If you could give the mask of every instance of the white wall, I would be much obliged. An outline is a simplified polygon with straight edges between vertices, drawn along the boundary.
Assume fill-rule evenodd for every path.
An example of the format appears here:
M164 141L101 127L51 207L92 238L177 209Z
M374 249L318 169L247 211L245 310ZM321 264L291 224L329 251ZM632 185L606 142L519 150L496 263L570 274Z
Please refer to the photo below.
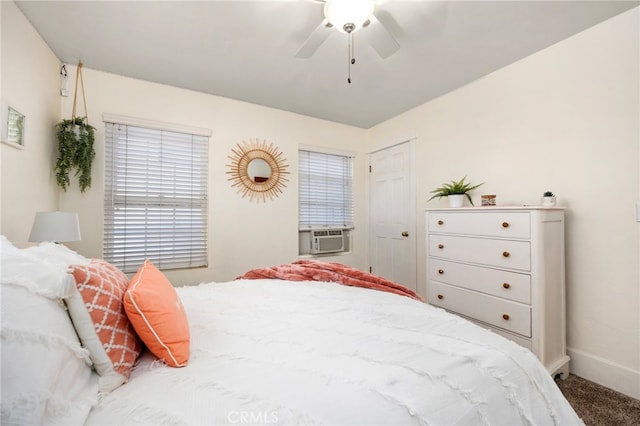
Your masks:
M209 268L180 271L168 271L167 275L175 285L230 280L252 268L290 262L298 258L298 180L297 176L298 148L299 144L330 147L356 152L354 184L356 225L353 254L336 257L339 261L360 268L367 266L366 177L366 132L361 129L238 101L83 68L90 123L97 128L92 187L82 195L79 191L76 182L70 192L61 194L60 203L62 210L79 211L83 240L71 246L87 256L102 257L104 165L104 127L101 114L109 113L211 129L213 133L210 141L209 208ZM250 139L259 139L274 143L286 158L290 172L284 193L276 199L261 203L244 198L233 189L226 173L232 147ZM71 116L72 101L71 96L63 101L63 116ZM68 66L71 88L75 78L76 67ZM85 115L82 109L76 115Z
M60 116L59 85L59 61L13 2L1 1L0 5L1 15L1 99L26 116L25 129L25 147L21 150L5 144L0 144L1 181L0 186L0 232L16 244L25 246L36 211L55 211L59 205L53 168L56 156L56 143L54 127Z
M371 150L417 136L419 218L430 190L449 180L467 176L472 183L486 182L473 196L477 206L481 194L497 194L498 204L538 204L543 191L550 190L557 194L560 205L567 207L566 222L568 345L573 359L572 372L640 398L640 326L639 226L635 221L635 206L640 192L639 67L639 14L636 8L459 89L370 129L368 137ZM419 243L419 289L425 294L425 240ZM423 219L418 220L419 234L425 235ZM430 205L445 205L443 201L432 201Z

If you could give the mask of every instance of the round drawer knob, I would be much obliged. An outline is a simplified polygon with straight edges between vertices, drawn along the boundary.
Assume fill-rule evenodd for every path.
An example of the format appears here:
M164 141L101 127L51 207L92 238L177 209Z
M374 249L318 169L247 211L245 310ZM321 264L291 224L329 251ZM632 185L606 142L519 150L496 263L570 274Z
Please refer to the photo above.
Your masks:
M507 222L503 222L502 225L503 228L507 228L511 225Z
M442 300L444 296L442 294L438 294L437 297L437 298L441 300L441 298Z
M505 282L502 286L504 287L502 288L508 289L510 288L510 284Z
M439 269L438 272L439 274L443 274L444 272L444 270L443 269Z
M443 225L444 223L444 221L440 220L438 220L437 223L439 225Z
M504 320L509 320L510 318L511 317L507 314L503 314L502 317Z
M444 247L444 245L442 244L438 244L438 248L441 249L445 248Z
M502 254L504 258L505 257L506 258L510 256L510 253L508 251L504 251Z

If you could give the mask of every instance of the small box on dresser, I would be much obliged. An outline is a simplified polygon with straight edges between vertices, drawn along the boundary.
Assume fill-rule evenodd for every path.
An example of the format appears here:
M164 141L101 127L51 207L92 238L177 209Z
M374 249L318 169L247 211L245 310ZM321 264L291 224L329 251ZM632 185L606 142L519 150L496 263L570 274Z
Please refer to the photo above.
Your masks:
M564 212L563 208L523 207L466 207L466 208L426 209L427 247L427 298L429 303L465 317L531 350L539 359L551 375L560 374L565 379L569 372L569 358L566 353L564 237Z

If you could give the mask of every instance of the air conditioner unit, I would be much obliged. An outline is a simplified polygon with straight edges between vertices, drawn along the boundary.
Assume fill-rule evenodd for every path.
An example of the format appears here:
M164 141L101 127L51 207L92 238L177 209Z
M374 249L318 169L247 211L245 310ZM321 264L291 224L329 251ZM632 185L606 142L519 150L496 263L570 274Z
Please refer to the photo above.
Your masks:
M339 229L335 230L312 230L312 246L311 250L313 254L340 252L344 250L344 245L343 230Z

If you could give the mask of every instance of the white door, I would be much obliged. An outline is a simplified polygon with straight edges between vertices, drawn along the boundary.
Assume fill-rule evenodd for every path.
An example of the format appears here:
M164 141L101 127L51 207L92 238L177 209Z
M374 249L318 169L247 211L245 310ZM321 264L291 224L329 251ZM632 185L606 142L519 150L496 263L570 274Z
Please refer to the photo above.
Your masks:
M372 153L370 161L370 253L370 264L372 273L403 285L417 292L416 247L416 205L415 182L415 139Z

